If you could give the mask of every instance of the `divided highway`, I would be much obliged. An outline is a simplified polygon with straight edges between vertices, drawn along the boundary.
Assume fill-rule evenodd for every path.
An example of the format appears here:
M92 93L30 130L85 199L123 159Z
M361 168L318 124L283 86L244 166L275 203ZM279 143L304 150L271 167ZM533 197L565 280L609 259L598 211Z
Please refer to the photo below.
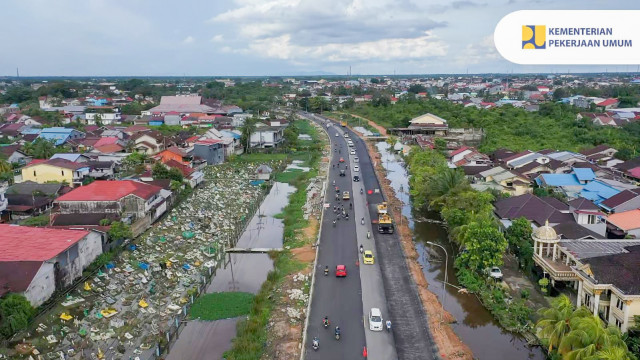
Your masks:
M305 359L361 359L366 346L368 359L381 360L393 360L397 358L393 332L369 330L368 314L371 308L380 308L384 321L389 320L394 321L387 306L382 273L380 269L371 220L371 216L377 216L368 212L366 191L361 195L360 189L366 190L366 181L354 182L353 178L356 174L362 179L372 173L367 172L363 175L362 170L355 171L354 167L371 166L370 161L356 160L368 157L366 150L357 149L354 155L349 154L350 150L345 137L345 129L317 117L307 116L319 123L329 132L332 149L331 166L325 201L329 206L325 210L319 247L312 304L305 347ZM362 243L364 250L371 250L374 254L374 265L364 265L358 248ZM334 205L343 208L350 215L348 220L341 216L338 220L333 210ZM347 277L341 278L336 277L336 265L346 265ZM311 346L314 337L319 337L320 346L315 352ZM337 324L341 330L341 340L334 339L334 329ZM323 328L322 319L328 315L331 324L328 329ZM348 190L350 199L343 200L343 192ZM329 276L324 276L324 270L327 265L329 269ZM366 238L368 230L371 234L371 239ZM364 217L364 226L360 220ZM339 176L342 169L344 176Z
M333 151L332 155L329 180L325 202L331 205L325 210L316 271L316 278L307 334L307 344L304 343L305 359L362 359L363 347L367 347L367 358L378 360L409 359L438 359L438 352L430 336L426 314L420 300L415 283L410 275L397 234L378 234L370 219L377 219L376 205L384 200L380 192L367 193L380 187L364 142L353 132L326 118L314 114L300 113L304 117L319 123L328 131ZM380 308L385 322L389 318L393 323L391 334L386 331L376 332L369 330L368 313L372 307ZM339 203L349 212L349 222L342 218L333 226L334 219L333 206ZM375 255L375 265L364 265L358 250L360 244ZM340 191L340 200L344 191L350 191L353 210L349 209L349 201L335 200L334 179ZM335 267L340 264L346 265L348 274L346 278L335 278ZM346 143L345 132L353 141L356 155L349 155L349 148ZM340 326L342 336L338 342L333 336L335 324ZM316 335L320 340L320 348L315 352L311 346L312 340ZM327 315L332 323L329 329L323 328L321 319ZM346 161L338 168L334 168L341 157ZM324 267L329 265L330 273L328 277L324 275ZM360 182L353 182L353 175L360 176ZM339 176L340 170L345 170L345 176ZM367 239L366 232L371 231L371 238ZM364 216L366 225L360 224ZM355 164L360 168L354 173ZM362 187L364 194L359 194Z

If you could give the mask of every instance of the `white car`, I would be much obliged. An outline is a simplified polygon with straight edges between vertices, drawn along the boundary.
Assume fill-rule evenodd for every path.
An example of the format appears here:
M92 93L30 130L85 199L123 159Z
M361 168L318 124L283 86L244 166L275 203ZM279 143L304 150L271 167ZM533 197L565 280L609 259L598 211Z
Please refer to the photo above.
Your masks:
M489 276L497 281L502 281L503 275L500 268L498 267L493 267L489 269Z
M359 172L359 167L357 164L355 167L354 165L353 171L355 172Z
M383 331L383 320L380 309L378 308L371 308L371 309L368 316L369 323L369 327L371 331Z
M335 137L339 137L339 134L337 133L336 132Z
M344 138L349 138L349 137L348 133L345 133L344 136Z
M354 162L359 162L359 158L358 157L354 157Z
M348 142L348 146L351 147L355 146L354 145L352 141L350 139Z
M356 154L354 149L351 149L350 151L350 155L355 155Z

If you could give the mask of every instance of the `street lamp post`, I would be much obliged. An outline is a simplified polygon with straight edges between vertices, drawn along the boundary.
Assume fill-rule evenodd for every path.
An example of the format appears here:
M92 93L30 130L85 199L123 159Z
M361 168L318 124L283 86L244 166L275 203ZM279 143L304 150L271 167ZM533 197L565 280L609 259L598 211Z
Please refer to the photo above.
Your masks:
M446 294L446 286L448 278L448 254L445 248L441 245L430 241L426 241L426 243L431 245L440 247L444 252L445 254L445 267L444 276L443 287L442 304L441 321L443 320L444 314L444 305Z

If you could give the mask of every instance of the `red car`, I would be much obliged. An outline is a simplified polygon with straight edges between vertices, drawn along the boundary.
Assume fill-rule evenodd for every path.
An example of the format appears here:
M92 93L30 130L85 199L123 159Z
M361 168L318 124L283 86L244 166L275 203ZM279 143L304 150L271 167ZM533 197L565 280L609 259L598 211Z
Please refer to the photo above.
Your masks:
M343 163L345 160L341 157L339 160L340 163Z
M336 268L336 277L346 277L347 275L346 266L344 265L337 265Z

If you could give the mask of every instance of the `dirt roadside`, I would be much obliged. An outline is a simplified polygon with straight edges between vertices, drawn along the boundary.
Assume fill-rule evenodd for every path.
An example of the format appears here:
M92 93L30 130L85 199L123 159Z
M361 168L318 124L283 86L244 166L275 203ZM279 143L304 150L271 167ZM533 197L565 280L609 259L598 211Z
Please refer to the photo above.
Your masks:
M445 312L441 323L442 307L436 295L427 289L428 284L418 260L418 254L415 248L411 231L408 226L408 221L405 216L400 222L400 211L393 210L402 208L400 201L396 198L395 193L385 175L385 171L381 164L380 155L373 142L367 141L366 145L371 158L376 164L374 170L381 182L382 190L389 204L389 208L397 229L411 274L418 287L420 297L429 319L429 327L443 359L473 359L473 355L469 347L460 340L449 324L456 321L450 313Z
M337 113L346 115L350 115L357 118L361 119L365 121L371 126L377 129L379 133L383 136L387 136L387 129L368 119L360 116L359 115L349 114L338 112ZM362 136L362 134L356 131L356 132ZM356 130L351 129L354 131Z

